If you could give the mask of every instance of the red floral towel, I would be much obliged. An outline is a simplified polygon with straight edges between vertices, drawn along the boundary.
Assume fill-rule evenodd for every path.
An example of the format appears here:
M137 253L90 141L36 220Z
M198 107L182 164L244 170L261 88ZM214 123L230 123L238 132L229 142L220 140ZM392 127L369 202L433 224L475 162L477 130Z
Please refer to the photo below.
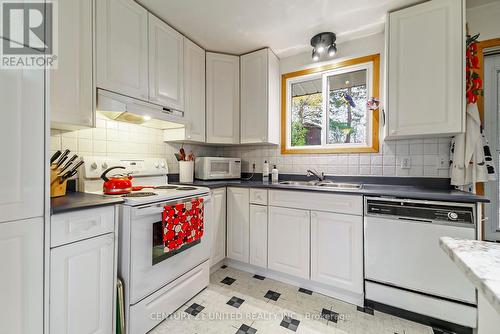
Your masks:
M174 204L176 205L166 205L162 214L163 235L164 249L165 253L176 250L201 238L204 232L204 207L203 198L196 198L189 202Z

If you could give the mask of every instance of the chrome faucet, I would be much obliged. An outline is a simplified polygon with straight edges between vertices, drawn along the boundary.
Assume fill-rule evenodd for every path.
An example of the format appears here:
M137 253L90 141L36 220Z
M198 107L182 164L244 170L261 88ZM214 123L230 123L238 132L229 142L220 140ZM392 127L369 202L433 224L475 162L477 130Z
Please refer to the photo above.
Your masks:
M307 176L313 176L317 177L320 182L324 181L325 180L325 176L323 172L320 173L316 170L315 169L311 170L308 169L307 172Z

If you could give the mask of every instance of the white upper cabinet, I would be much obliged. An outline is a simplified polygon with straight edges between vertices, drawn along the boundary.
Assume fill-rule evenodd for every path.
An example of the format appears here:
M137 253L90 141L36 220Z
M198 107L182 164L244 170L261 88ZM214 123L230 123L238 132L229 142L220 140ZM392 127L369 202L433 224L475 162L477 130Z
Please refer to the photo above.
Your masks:
M240 123L239 118L240 103L239 92L240 83L239 76L239 57L230 55L207 52L206 57L206 118L206 127L207 143L232 144L238 144Z
M262 143L266 143L279 144L280 117L279 108L280 103L279 96L280 89L279 82L280 75L279 64L279 60L269 48L243 55L240 59L241 77L241 113L240 118L241 144Z
M362 216L315 211L311 212L311 280L361 295L363 292L363 220Z
M96 49L97 59L96 69L97 77L97 87L139 99L147 101L149 97L148 90L148 12L133 0L98 0L96 4Z
M463 2L456 0L434 0L394 12L389 14L386 32L388 51L387 64L386 113L387 121L386 132L387 138L401 138L419 136L448 136L464 131L465 104L464 99L464 19Z
M67 0L58 2L58 36L59 40L58 49L58 68L50 71L50 111L51 127L61 129L74 129L94 126L92 66L93 48L92 41L93 21L93 0Z
M184 89L185 93L184 106L185 104L184 114L185 118L188 122L186 128L186 132L185 139L190 141L205 142L205 55L205 51L194 43L185 38L184 43Z
M164 107L182 111L184 110L184 102L183 71L184 73L183 45L184 39L182 35L161 20L149 13L149 101L164 106Z
M2 267L2 273L0 277L0 333L33 334L43 334L43 263L44 259L43 234L44 218L35 218L33 219L0 224L0 263ZM8 72L12 70L4 70Z
M0 97L2 112L2 119L0 123L0 155L3 161L0 176L0 222L10 221L43 216L44 212L44 185L45 173L44 152L45 148L44 85L44 70L20 69L1 70L0 79Z

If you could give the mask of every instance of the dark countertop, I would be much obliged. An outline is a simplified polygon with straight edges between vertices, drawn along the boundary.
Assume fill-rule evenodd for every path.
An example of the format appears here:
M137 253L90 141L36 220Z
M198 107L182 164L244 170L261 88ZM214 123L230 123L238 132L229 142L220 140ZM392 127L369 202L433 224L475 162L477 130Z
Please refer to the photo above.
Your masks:
M86 209L95 207L119 204L124 202L122 198L118 197L108 196L79 192L68 192L65 196L57 197L51 199L51 215L61 213L77 210Z
M351 190L327 189L319 187L310 187L306 186L300 187L268 183L260 181L227 180L209 181L196 180L190 185L207 187L212 189L230 186L231 187L266 188L270 189L293 190L321 192L325 192L343 194L353 194L369 196L384 196L402 198L428 200L472 203L481 202L490 202L487 198L470 193L451 189L437 189L408 185L363 184L362 189ZM178 184L176 181L170 183Z

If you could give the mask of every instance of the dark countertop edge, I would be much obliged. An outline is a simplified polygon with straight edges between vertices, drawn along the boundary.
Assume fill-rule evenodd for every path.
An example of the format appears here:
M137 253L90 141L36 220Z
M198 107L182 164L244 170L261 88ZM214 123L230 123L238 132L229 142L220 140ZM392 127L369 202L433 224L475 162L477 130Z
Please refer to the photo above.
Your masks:
M260 181L240 181L236 180L216 181L206 181L196 180L192 183L184 183L185 185L202 186L214 189L228 187L257 188L263 188L281 190L298 191L315 192L369 196L381 196L425 200L429 200L453 202L472 203L489 203L490 201L485 197L457 190L447 189L449 190L426 188L411 186L383 185L368 184L359 190L339 190L299 187L293 187L276 184L259 182ZM173 184L181 184L177 182L170 182Z
M93 208L114 205L123 203L125 201L120 197L112 197L80 192L69 192L64 196L51 198L50 213L52 215L74 211Z

